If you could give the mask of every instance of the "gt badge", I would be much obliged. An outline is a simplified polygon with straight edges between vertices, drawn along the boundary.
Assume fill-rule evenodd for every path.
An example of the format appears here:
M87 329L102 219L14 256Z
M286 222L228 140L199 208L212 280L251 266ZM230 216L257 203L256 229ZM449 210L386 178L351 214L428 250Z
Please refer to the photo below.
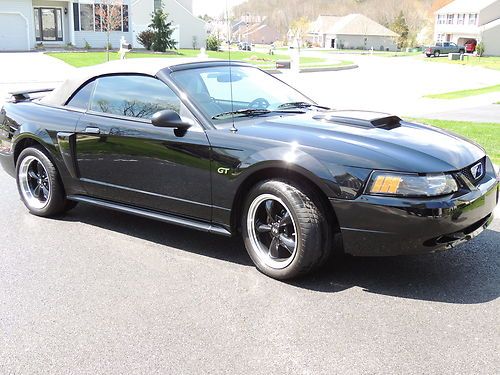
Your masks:
M483 174L483 167L482 163L479 163L475 165L470 169L472 175L475 180L479 179Z
M228 173L230 169L230 168L219 167L217 171L220 174L228 174Z

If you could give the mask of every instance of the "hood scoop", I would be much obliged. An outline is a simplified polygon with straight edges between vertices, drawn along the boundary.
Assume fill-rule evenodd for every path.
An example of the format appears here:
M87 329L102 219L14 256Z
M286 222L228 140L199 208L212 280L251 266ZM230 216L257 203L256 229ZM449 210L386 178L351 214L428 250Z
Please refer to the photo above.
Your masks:
M331 111L313 116L313 119L320 121L370 129L371 128L377 128L389 130L400 127L401 118L383 113L363 111Z

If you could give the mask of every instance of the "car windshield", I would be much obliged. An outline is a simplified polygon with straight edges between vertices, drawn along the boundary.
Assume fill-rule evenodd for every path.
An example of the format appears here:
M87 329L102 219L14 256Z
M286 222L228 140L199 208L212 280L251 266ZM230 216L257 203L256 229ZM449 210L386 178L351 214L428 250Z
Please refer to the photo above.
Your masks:
M216 124L227 122L233 119L251 116L267 115L275 113L300 113L315 105L312 101L294 89L270 75L256 68L241 66L221 66L183 70L172 73L172 78L202 112Z

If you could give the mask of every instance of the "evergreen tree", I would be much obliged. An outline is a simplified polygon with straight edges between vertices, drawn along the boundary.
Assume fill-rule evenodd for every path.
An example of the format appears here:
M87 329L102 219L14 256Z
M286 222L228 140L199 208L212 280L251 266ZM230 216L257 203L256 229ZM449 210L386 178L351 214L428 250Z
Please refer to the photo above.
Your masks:
M397 39L397 46L400 50L408 45L409 28L402 10L389 27L389 28L400 36Z
M164 12L162 7L153 13L152 18L152 22L149 26L154 32L154 36L152 44L152 49L157 52L164 52L168 49L176 49L175 42L172 38L173 29L172 28L172 21L168 22L168 13Z

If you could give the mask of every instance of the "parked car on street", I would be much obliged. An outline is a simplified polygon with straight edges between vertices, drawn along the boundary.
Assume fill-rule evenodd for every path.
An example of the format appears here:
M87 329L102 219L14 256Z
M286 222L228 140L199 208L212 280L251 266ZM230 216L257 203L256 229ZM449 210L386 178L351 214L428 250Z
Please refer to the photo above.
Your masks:
M456 53L465 53L465 46L458 45L452 42L438 42L433 46L427 47L424 52L427 57L438 57L443 54Z
M251 51L252 49L252 47L250 43L244 42L240 42L238 45L238 49L240 50L247 51Z
M477 41L473 39L469 40L465 43L465 52L468 53L474 53L476 49L477 43Z
M306 96L273 76L249 64L224 61L168 59L129 59L81 69L55 90L16 91L0 111L0 165L16 179L20 197L31 214L47 217L60 215L80 202L226 236L241 234L249 255L259 270L276 279L290 279L310 272L324 264L333 253L374 256L428 253L452 248L478 235L492 222L499 195L499 183L491 161L480 146L464 138L433 127L407 122L396 116L377 112L332 110L317 104ZM32 95L38 92L41 98L33 99Z

